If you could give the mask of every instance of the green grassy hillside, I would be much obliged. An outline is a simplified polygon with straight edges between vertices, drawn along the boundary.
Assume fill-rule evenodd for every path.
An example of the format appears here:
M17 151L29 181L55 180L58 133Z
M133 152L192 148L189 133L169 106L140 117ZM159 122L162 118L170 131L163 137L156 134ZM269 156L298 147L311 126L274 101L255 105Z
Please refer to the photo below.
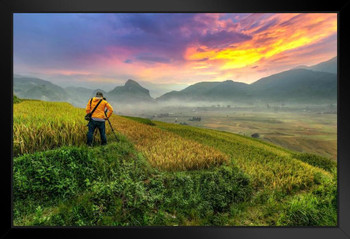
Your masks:
M13 159L14 225L62 225L66 226L87 225L137 226L142 225L224 225L247 226L279 225L284 226L311 226L318 225L335 226L337 222L337 206L336 163L330 159L310 154L300 154L259 140L225 132L166 123L131 117L111 116L111 122L121 141L116 143L109 129L107 132L108 146L99 146L97 137L94 147L85 147L86 123L83 119L85 112L66 103L34 101L23 101L14 105L14 148L15 158Z

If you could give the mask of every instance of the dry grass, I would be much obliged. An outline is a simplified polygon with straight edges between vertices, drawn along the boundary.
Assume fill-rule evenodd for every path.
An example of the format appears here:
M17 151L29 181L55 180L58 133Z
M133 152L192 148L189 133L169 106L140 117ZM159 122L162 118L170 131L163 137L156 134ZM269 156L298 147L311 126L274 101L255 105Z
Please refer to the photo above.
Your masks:
M41 150L46 150L65 145L79 145L85 143L86 139L87 123L84 119L84 111L74 107L68 103L36 101L24 101L14 105L13 122L13 151L15 155L30 153Z
M80 145L85 144L86 140L87 127L84 118L85 113L83 109L78 109L67 103L36 101L25 101L14 105L13 144L14 155L16 155L51 149L65 145ZM228 161L228 156L213 148L182 137L172 133L163 131L157 128L140 123L114 115L111 118L111 123L116 130L125 135L135 144L136 148L142 152L148 159L151 165L160 169L171 171L178 170L183 170L202 169L221 164ZM110 128L106 123L107 136L111 132Z
M208 168L212 166L216 166L228 161L228 156L213 148L188 139L185 139L173 133L164 131L155 127L147 125L131 120L116 116L114 116L110 119L112 124L115 129L125 135L135 144L137 149L144 153L144 154L148 159L152 166L169 171L200 169Z
M186 138L197 141L199 143L213 147L228 154L232 157L234 163L252 178L253 186L257 189L262 188L290 193L312 187L318 181L328 180L331 176L331 174L320 168L312 166L299 160L294 158L292 152L265 142L226 132L222 132L211 130L165 123L156 121L156 125L162 128Z

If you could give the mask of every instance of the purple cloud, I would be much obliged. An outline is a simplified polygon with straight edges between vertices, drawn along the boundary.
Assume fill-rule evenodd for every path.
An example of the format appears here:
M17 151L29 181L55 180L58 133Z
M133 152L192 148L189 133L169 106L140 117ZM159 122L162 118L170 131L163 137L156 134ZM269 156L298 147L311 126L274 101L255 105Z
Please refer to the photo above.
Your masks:
M212 47L223 47L230 44L237 43L250 39L251 37L238 32L226 31L212 31L208 33L203 32L216 27L214 15L183 13L147 13L137 14L133 13L77 14L64 13L60 14L14 14L14 57L16 65L24 64L40 68L83 68L96 63L97 56L108 57L114 57L115 53L110 48L119 48L132 53L124 63L132 63L131 60L168 63L173 62L183 62L184 53L188 46L197 43L203 44ZM153 56L147 56L147 52L152 52ZM229 14L230 18L234 18L235 14Z
M237 43L238 43L252 39L252 37L248 35L237 32L219 31L220 32L213 33L209 33L203 36L198 39L199 43L200 43L212 48L226 47L232 44Z
M153 64L154 63L170 63L171 61L171 59L165 57L153 55L152 53L145 53L147 54L142 54L135 57L135 58L137 61L141 61L147 63Z
M290 19L279 24L279 26L284 27L295 24L295 23L299 21L299 19L303 17L303 15L301 14L299 15L297 15L291 18Z
M125 61L124 59L124 63L130 64L134 62L130 59L126 59Z
M260 33L261 32L265 31L276 24L278 21L279 20L275 18L269 21L269 22L265 24L261 27L253 32L252 34Z

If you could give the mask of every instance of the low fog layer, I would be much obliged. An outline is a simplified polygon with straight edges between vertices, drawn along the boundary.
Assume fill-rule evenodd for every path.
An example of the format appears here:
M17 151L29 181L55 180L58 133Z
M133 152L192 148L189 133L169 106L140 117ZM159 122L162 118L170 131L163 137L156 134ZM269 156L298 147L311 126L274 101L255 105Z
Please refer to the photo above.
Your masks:
M145 85L131 79L126 80L125 84L116 86L110 91L99 89L90 89L83 87L62 87L46 80L24 76L14 75L14 93L18 98L37 99L48 101L61 101L68 102L77 107L84 108L91 97L95 96L97 91L101 91L117 112L128 115L155 114L161 112L180 111L184 109L210 111L219 109L228 111L245 109L250 110L276 111L281 110L308 110L321 107L322 111L331 112L336 111L337 95L337 75L335 71L336 67L336 58L311 67L300 67L262 78L251 84L228 80L220 82L199 82L181 90L173 89L157 97L151 96L150 91ZM152 83L147 85L155 89L161 89Z

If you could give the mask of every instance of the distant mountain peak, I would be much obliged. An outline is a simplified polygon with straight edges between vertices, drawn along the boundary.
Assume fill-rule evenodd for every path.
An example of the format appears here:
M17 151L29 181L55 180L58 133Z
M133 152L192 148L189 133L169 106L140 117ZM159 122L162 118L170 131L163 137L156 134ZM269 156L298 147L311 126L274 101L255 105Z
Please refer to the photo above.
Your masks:
M113 100L117 102L121 102L121 101L129 103L132 102L150 102L154 100L149 94L149 90L143 87L137 82L131 79L128 79L124 85L125 86L119 86L115 87L112 91L108 92L109 97Z
M142 87L139 83L134 80L130 79L128 79L125 84L124 86L131 86L134 87L132 86Z

